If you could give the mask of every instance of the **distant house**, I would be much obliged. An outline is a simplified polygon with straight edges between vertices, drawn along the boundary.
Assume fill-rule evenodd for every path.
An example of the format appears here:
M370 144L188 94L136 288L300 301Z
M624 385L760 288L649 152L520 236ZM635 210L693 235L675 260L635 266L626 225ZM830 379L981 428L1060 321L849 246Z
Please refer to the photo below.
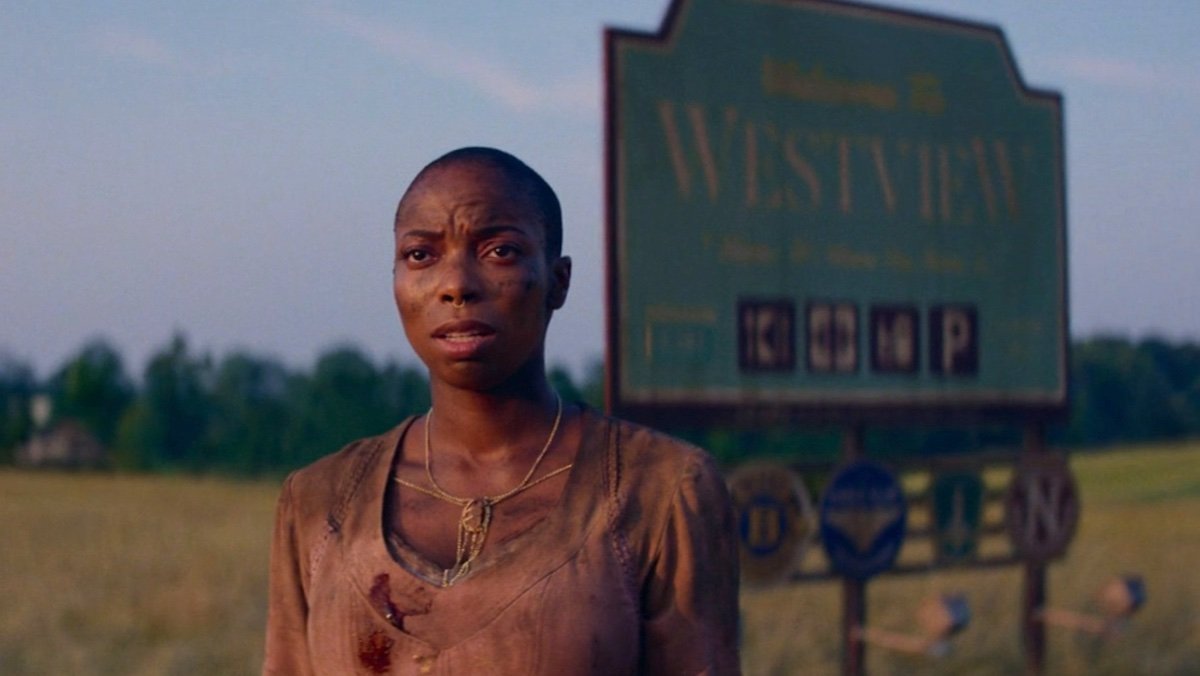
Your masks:
M29 467L48 467L93 468L105 466L108 460L106 450L84 425L74 420L63 420L50 428L36 432L28 442L17 449L15 460L17 465Z

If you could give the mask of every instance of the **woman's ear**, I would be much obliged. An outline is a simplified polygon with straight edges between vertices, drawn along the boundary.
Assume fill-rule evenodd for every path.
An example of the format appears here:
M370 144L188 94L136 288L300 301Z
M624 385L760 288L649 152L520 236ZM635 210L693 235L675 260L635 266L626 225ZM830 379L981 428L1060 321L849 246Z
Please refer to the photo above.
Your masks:
M572 266L571 259L566 256L561 256L550 264L551 285L547 297L547 304L550 310L557 310L564 305L568 294L570 283Z

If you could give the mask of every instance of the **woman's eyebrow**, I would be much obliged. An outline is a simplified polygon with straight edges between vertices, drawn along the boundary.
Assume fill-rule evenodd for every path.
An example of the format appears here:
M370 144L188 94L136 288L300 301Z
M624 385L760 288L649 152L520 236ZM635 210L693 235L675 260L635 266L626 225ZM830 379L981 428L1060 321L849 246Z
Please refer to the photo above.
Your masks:
M443 231L415 229L406 229L401 231L397 234L403 238L432 239L440 239L445 237Z
M482 226L476 229L472 229L472 235L478 238L485 238L492 237L504 234L515 233L524 236L531 236L526 230L515 224L505 223L496 223Z
M484 239L509 234L514 234L525 237L536 239L537 235L515 223L495 223L470 228L467 234L473 239ZM445 240L446 232L440 229L435 230L416 228L402 229L397 232L397 238L404 239Z

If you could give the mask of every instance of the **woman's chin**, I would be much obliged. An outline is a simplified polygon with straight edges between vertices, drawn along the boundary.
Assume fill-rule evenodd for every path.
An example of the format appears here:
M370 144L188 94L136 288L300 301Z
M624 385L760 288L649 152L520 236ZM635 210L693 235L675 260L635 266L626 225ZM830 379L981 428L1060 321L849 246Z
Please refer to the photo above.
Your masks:
M482 392L516 391L529 389L545 379L544 368L539 360L516 364L506 363L502 364L492 360L482 360L463 359L442 362L438 369L430 369L431 386L439 382L452 388Z

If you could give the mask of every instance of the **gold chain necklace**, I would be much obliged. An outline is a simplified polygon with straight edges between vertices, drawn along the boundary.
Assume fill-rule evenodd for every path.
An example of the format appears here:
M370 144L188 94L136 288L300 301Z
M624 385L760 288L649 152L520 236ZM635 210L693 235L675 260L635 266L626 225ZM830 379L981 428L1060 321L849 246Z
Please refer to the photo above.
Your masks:
M557 410L551 431L543 447L521 482L511 489L498 495L467 498L456 496L443 489L436 481L432 472L430 434L432 423L432 406L427 414L424 435L425 469L430 488L407 481L397 475L393 477L395 481L404 486L462 507L457 532L455 562L451 568L443 570L442 587L449 587L467 574L483 548L491 521L494 506L505 500L570 469L573 463L561 467L535 480L531 480L537 469L553 443L560 425L563 408L561 397L556 394Z

